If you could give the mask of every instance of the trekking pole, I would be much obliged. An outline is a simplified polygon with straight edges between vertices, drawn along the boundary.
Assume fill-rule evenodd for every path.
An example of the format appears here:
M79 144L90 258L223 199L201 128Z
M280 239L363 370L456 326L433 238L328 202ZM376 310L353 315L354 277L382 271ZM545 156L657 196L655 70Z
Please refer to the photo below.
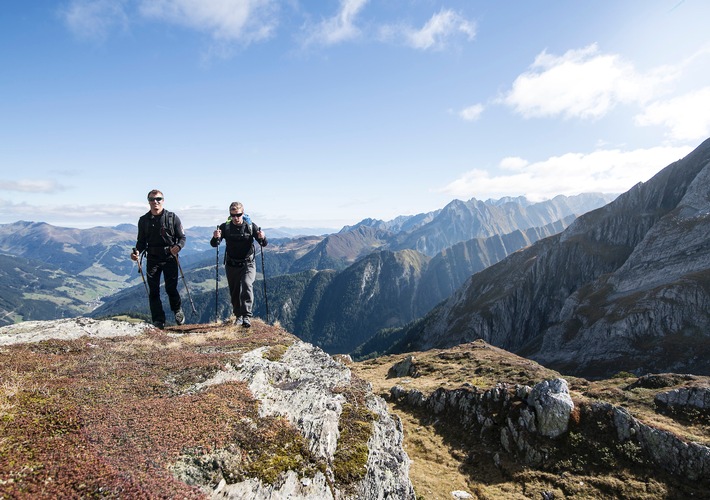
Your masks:
M216 263L215 268L216 278L215 301L215 323L219 323L218 306L218 301L219 279L219 240L216 247ZM220 226L217 226L218 231Z
M180 263L177 253L174 257L178 265L179 270L183 280L184 285L186 289L190 303L191 303L192 309L194 315L197 316L197 312L193 301L191 297L189 289L182 269Z
M149 296L149 292L145 277L142 268L142 262L141 262L145 252L144 250L142 253L141 251L139 258L136 262L137 262L138 270L142 278L147 295ZM134 246L133 250L134 252L138 250Z
M260 249L262 265L263 282L266 313L266 319L267 325L269 322L269 314L268 299L266 287L266 275L264 261L264 256L263 247L260 243ZM258 229L261 231L261 228Z

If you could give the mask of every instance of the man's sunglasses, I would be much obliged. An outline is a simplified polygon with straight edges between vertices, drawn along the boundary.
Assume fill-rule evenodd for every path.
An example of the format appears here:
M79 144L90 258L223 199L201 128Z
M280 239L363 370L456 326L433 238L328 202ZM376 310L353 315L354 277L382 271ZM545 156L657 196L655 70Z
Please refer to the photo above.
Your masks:
M234 217L239 217L243 216L243 213L238 213L231 211L230 210L231 215L236 216Z
M148 201L151 202L155 201L159 202L163 201L163 197L148 197Z

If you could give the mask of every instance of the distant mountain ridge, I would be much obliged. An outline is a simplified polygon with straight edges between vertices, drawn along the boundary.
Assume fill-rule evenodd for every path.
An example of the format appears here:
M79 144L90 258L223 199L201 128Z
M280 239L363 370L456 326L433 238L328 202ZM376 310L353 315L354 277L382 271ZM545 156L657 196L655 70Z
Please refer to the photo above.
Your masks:
M476 274L451 297L414 325L396 334L401 338L392 350L398 352L451 346L481 338L490 343L570 374L585 376L606 376L621 369L637 373L671 371L710 374L710 213L710 139L686 157L668 166L647 182L638 184L609 204L579 217L564 231L516 253Z
M533 203L523 197L503 199L483 202L473 198L467 201L454 200L441 209L432 212L410 216L402 216L387 222L374 219L366 219L353 226L347 226L339 233L328 236L329 241L360 228L365 227L373 229L372 237L372 249L387 249L394 250L413 249L431 257L455 244L477 238L484 238L547 225L570 216L577 216L604 205L614 199L615 195L596 193L585 193L574 196L558 196L550 200Z
M273 239L264 250L272 317L322 347L333 350L349 350L365 341L380 329L399 326L419 317L455 290L471 273L540 238L561 231L577 214L572 211L595 208L605 201L604 195L591 194L532 203L517 200L490 205L473 199L466 202L454 201L441 210L412 216L401 216L389 222L368 219L331 235ZM100 285L102 305L89 314L96 316L129 313L146 317L147 311L145 292L134 263L126 258L135 242L136 225L124 224L115 228L95 228L84 230L51 227L47 224L23 222L0 226L0 251L25 255L51 263L58 271L68 267L76 275L89 274L110 281L110 286ZM222 300L215 304L215 264L220 255L209 244L212 228L188 228L188 245L181 254L181 260L198 312L190 321L210 321L216 316L230 315L226 289L219 292ZM406 272L399 264L413 259L421 262L409 288L400 289L376 280L391 280L395 283L404 283L397 274ZM406 256L408 249L402 247L411 233L417 235L412 241L430 250L456 241L450 251ZM373 289L369 301L352 301L347 290L352 288L345 276ZM510 234L463 239L472 234L485 234L502 227L515 227ZM358 261L374 255L373 267L357 265ZM343 328L346 309L358 317ZM27 319L54 319L46 314L36 318L29 313L14 318ZM263 296L257 299L257 314L265 315ZM44 310L56 310L70 316L75 313L59 305ZM227 285L219 260L220 285ZM530 227L532 223L549 220L546 226ZM96 307L96 297L81 308ZM461 219L477 221L468 228ZM372 314L381 307L387 314ZM555 218L568 213L564 222ZM101 241L108 242L109 248L101 247ZM428 269L430 259L435 267ZM516 223L526 228L517 230Z
M98 227L87 230L57 227L43 222L34 222L20 221L15 223L0 225L0 253L19 256L32 260L59 266L66 272L79 273L96 264L100 265L115 274L128 274L133 264L125 259L126 251L130 252L132 238L134 243L137 230L130 231L125 225L116 228Z
M564 229L575 218L571 216L564 221L559 221L542 228L534 228L509 234L471 240L457 244L431 258L414 250L383 250L371 253L340 272L318 271L280 276L269 280L269 301L272 315L286 328L305 340L315 343L325 350L334 353L350 352L382 329L399 327L421 317L450 295L474 273L504 258L511 253ZM257 300L257 313L264 314L263 300Z

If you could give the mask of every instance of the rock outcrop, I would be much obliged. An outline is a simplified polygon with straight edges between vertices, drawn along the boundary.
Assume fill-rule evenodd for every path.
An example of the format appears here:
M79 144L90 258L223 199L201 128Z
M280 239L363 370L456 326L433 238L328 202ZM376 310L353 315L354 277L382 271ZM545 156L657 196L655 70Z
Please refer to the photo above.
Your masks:
M134 324L123 321L105 320L96 320L88 318L81 317L50 321L28 321L11 325L0 327L0 346L20 343L37 342L52 339L72 340L82 337L95 338L104 338L122 336L133 336L142 334L146 327L145 323Z
M396 498L414 498L414 491L408 476L409 460L402 447L402 424L390 415L383 400L367 391L362 402L373 416L373 429L367 444L368 453L364 477L347 491L340 491L333 487L334 479L333 465L337 460L340 418L347 399L340 393L352 384L350 371L321 350L305 342L297 342L290 346L279 360L272 361L264 357L266 348L258 348L244 355L239 366L218 373L211 379L196 386L195 391L211 385L236 380L247 382L252 393L259 399L259 414L285 416L291 424L297 427L307 440L310 451L330 465L325 472L318 472L314 478L302 481L291 471L276 484L265 484L256 479L230 484L223 480L212 493L213 498L242 499L271 499L275 498L306 499L350 498L365 499Z
M474 433L487 442L525 464L537 467L545 467L553 455L561 456L571 433L581 434L592 443L601 439L613 442L616 446L605 449L633 450L633 460L641 460L680 478L710 484L710 448L699 443L683 441L673 434L642 423L623 408L601 402L585 403L576 409L567 391L567 383L563 378L542 382L533 387L499 384L493 389L482 391L474 387L466 387L453 390L439 388L426 397L418 390L407 390L398 385L391 388L390 395L394 401L426 410L436 416L445 416L457 422L465 431Z

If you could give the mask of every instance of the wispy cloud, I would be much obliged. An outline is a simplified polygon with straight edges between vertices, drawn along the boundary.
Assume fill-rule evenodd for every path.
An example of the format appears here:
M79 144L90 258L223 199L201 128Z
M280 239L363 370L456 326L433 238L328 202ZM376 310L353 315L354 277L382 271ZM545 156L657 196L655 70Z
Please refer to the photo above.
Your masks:
M140 0L139 12L145 17L176 24L209 33L215 40L248 43L269 38L274 32L277 25L277 2L273 0Z
M97 41L102 41L115 29L124 29L128 24L128 17L125 11L125 1L119 0L73 0L58 12L70 31L76 36L81 39Z
M211 51L229 53L229 46L234 43L247 44L266 40L275 36L284 7L292 7L297 12L304 12L295 2L279 0L69 0L68 6L60 11L61 17L70 31L80 38L102 41L117 29L126 30L137 20L144 19L176 25L208 34L216 42ZM379 39L399 42L419 50L441 50L457 38L474 39L476 35L476 24L455 11L448 9L443 9L428 19L424 25L418 28L402 24L387 25L379 29ZM373 28L367 33L360 18L370 0L340 0L337 11L331 16L316 22L306 22L302 29L304 46L330 46L372 35L377 28Z
M654 102L647 106L644 112L635 117L636 123L641 126L660 125L669 128L669 136L675 140L691 140L702 139L710 136L710 87L706 87L668 100Z
M454 11L444 9L430 18L423 27L416 29L412 27L403 25L388 25L381 28L380 33L382 39L401 39L409 46L421 50L440 50L445 48L454 38L462 36L469 40L473 40L476 35L476 26L474 22L468 20Z
M63 191L67 189L66 187L52 180L12 180L0 179L0 191L6 191L32 193L53 193Z
M40 212L34 203L19 202L15 203L0 199L0 220L14 221L19 220L28 220L41 221L56 225L72 227L91 227L103 225L110 226L126 223L136 223L139 217L147 211L146 205L137 203L86 205L67 204L43 205Z
M479 119L482 114L484 110L484 106L481 104L476 104L465 108L461 110L458 114L463 120L468 121L475 121Z
M556 117L594 119L602 117L617 105L624 103L644 103L658 96L667 84L678 76L677 68L663 67L646 74L639 73L634 66L617 54L602 54L595 43L582 49L569 51L561 56L550 55L545 51L538 55L529 70L516 78L510 90L501 101L526 118L537 117Z
M503 158L498 166L500 173L495 174L483 169L473 169L439 191L460 198L475 197L481 199L523 195L532 200L548 199L560 194L574 195L586 192L620 193L626 191L638 182L647 180L661 169L689 153L693 147L687 146L678 147L659 147L629 151L614 149L598 150L588 154L578 153L570 153L536 162L531 162L518 157Z
M215 40L221 42L249 43L269 38L273 33L278 23L278 2L274 0L71 0L68 6L60 11L60 15L71 32L82 39L103 40L116 28L126 29L134 18L144 18L177 25L207 33Z
M308 24L303 28L307 34L305 40L304 45L332 45L357 38L361 32L355 22L357 17L370 0L341 0L339 9L337 14L316 24Z

